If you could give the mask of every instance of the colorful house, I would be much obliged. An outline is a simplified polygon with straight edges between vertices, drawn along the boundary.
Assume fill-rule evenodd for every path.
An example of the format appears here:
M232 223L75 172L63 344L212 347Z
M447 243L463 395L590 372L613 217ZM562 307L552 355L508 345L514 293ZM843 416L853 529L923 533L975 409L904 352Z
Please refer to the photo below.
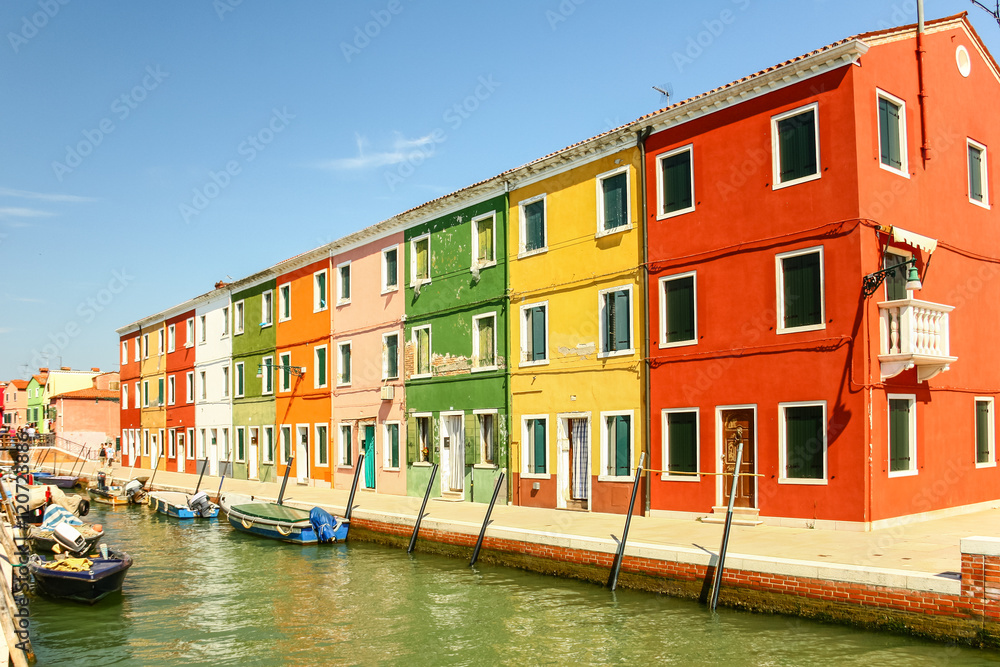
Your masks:
M317 450L313 462L317 467L330 465L334 472L333 481L336 488L351 488L360 450L365 452L363 473L358 488L403 496L406 492L406 463L403 377L401 359L405 294L402 285L403 234L399 222L392 220L368 228L335 242L330 286L334 328L329 355L332 379L326 383L319 376L319 358L313 384L314 388L326 384L332 388L332 423L331 441L336 445L321 459ZM326 424L315 427L316 443L324 440Z
M200 471L207 458L208 464L207 474L232 476L231 430L232 426L232 330L230 293L225 283L217 283L214 290L195 299L195 376L196 470Z
M74 451L89 451L95 454L104 443L116 441L120 433L119 372L96 374L91 378L91 387L63 391L50 396L50 409L53 415L53 423L57 446Z
M121 434L119 456L117 457L123 465L132 465L141 451L141 336L136 323L116 330L119 336L121 357L120 370L120 403L121 411L120 422Z
M42 368L38 374L32 376L27 384L27 395L26 414L27 424L35 426L36 432L40 432L40 425L46 418L44 407L44 398L43 394L48 374L48 368Z
M196 425L195 404L195 321L196 313L192 304L188 302L164 313L166 332L166 457L165 470L177 472L192 472L195 468Z
M17 429L23 426L27 423L27 405L28 395L27 391L28 381L15 379L8 382L4 390L4 401L5 405L4 418L4 424L10 428Z
M139 326L141 354L140 376L141 396L141 453L136 455L136 465L151 468L158 465L163 452L166 433L166 325L161 315L140 322Z
M509 305L507 295L507 201L502 180L498 177L426 204L399 217L406 226L404 274L406 313L404 365L406 376L407 495L423 495L434 463L441 467L432 495L488 503L500 472L507 467L509 409L507 378L510 356L508 333Z
M74 370L69 367L63 367L58 370L50 370L47 375L42 393L42 412L45 416L39 423L39 429L41 433L53 432L54 423L57 419L57 413L51 409L51 400L54 396L78 389L92 388L94 379L101 374L100 368L92 368L88 371ZM66 434L58 434L67 438Z

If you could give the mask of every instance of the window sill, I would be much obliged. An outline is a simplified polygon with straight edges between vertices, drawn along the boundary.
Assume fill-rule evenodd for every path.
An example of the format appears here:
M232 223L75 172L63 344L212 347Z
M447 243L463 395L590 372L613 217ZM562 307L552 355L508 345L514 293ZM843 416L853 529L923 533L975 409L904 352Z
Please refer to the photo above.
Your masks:
M778 484L789 485L823 486L828 485L828 479L790 478L779 477Z
M268 322L269 323L263 323L259 325L259 327L260 329L269 328L272 326L272 323Z
M975 467L978 469L985 468L995 468L997 465L996 460L991 462L983 463L976 463Z
M780 327L776 328L776 334L779 335L794 333L816 331L827 329L825 322L813 325L806 325L798 327L788 328Z
M631 348L630 349L605 352L600 352L596 354L598 359L619 357L626 356L635 355L635 350Z
M411 289L415 289L419 286L420 289L423 289L424 286L431 284L432 280L428 278L424 279L411 280L409 286Z
M497 470L498 466L494 464L485 464L479 463L481 464L474 464L472 467L475 469L490 470Z
M547 246L545 246L540 248L531 250L523 250L518 253L517 259L524 259L529 257L546 253L548 250Z
M426 467L428 468L433 466L432 462L426 461L418 461L411 464L412 467Z
M908 172L901 169L897 169L885 164L880 159L879 162L880 169L899 176L909 179L910 175Z
M991 207L990 204L987 202L975 200L970 197L969 200L970 203L990 211Z
M527 361L523 361L519 363L519 368L541 366L545 366L549 364L548 358L543 360L533 361L529 362Z
M821 177L821 173L817 173L786 182L780 183L772 183L772 190L777 190L812 181L817 180ZM777 181L777 177L773 180Z
M400 379L398 373L397 375L387 377L383 377L380 379L384 382L396 382Z
M634 472L633 470L630 476L618 476L598 475L598 482L607 482L630 483L634 482Z
M329 468L329 464L327 463L320 463L316 462L318 463L314 463L314 467L319 468Z
M499 367L495 365L490 365L492 366L488 366L472 367L470 370L472 373L496 371Z
M474 262L471 266L470 270L481 270L492 267L497 265L496 259L484 262Z
M521 473L520 478L523 479L528 479L547 480L551 479L551 474L547 473Z
M388 294L394 293L398 291L398 284L397 286L387 287L383 286L382 291L381 289L380 295L384 296Z
M701 482L701 475L672 475L668 473L661 473L660 476L661 481L693 482Z
M398 467L383 467L382 470L384 472L400 472L401 469Z
M598 230L595 235L595 239L599 239L630 231L633 229L633 225L631 223L614 228Z
M353 470L354 466L350 465L338 464L336 468L341 471L346 471Z
M901 471L889 472L888 475L889 478L907 477L915 476L918 474L918 470L907 470L905 471Z
M660 221L690 213L695 211L695 206L691 206L686 208L673 211L665 213L657 213L657 221Z
M336 301L336 306L339 307L351 304L351 299L344 299ZM314 312L318 312L325 311L327 307L324 307L317 310L314 310Z
M698 339L691 339L682 341L666 342L661 340L659 343L659 349L666 349L690 346L698 344Z
M426 374L415 374L411 375L409 379L413 380L414 379L423 379L432 378L434 374L428 373L424 373Z
M314 308L313 313L316 314L318 313L327 311L329 309L325 306L323 306L318 308ZM338 306L343 304L344 303L350 303L348 302L338 302Z

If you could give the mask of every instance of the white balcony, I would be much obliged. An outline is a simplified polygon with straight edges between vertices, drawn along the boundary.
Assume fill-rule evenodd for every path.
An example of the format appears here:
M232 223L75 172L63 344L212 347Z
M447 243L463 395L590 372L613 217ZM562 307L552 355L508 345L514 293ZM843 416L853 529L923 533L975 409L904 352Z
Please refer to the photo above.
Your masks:
M927 380L946 370L958 358L950 355L949 314L954 307L913 299L903 299L879 303L881 350L879 356L882 380L890 378L916 366L918 383Z

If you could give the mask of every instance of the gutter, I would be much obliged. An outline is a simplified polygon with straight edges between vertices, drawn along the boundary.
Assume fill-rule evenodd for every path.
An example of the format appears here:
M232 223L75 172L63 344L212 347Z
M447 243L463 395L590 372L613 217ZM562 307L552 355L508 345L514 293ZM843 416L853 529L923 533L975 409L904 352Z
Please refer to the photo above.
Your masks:
M652 418L650 404L650 370L648 366L650 355L650 329L648 243L647 222L646 163L645 142L653 128L648 126L636 132L636 143L639 150L640 160L639 176L641 223L638 227L642 240L642 288L644 317L642 362L643 382L644 449L649 455L647 467L644 500L644 515L649 516L651 501L652 462L651 451L651 424Z

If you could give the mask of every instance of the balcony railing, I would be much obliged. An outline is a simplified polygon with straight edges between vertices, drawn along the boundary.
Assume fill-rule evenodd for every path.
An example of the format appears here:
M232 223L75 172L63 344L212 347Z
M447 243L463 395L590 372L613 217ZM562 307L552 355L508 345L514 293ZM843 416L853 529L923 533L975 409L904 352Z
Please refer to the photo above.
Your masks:
M881 351L879 355L882 380L890 378L916 366L918 382L923 382L946 370L957 358L950 355L949 314L954 307L913 299L903 299L879 303Z

